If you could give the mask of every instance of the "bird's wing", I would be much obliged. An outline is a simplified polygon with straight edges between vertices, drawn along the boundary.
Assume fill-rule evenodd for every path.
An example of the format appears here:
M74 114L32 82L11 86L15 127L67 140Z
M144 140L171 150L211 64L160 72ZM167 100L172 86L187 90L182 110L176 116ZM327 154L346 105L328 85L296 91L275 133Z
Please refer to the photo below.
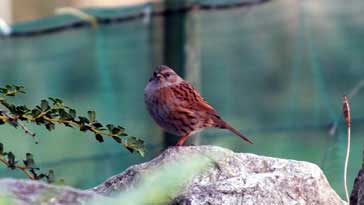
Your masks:
M170 88L174 95L176 99L179 102L178 105L184 108L191 110L200 111L204 111L208 112L212 114L216 114L216 112L212 106L207 103L196 89L189 83L185 81L184 81Z

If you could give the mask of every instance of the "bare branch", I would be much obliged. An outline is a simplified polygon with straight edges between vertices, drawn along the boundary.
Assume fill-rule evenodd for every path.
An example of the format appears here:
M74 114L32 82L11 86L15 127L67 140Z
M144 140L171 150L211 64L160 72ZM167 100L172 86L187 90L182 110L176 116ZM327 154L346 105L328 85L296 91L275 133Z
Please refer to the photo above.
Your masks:
M33 132L27 127L18 120L18 116L12 115L10 114L6 111L1 110L1 112L0 112L2 115L7 117L8 119L7 121L15 127L20 127L24 130L25 134L27 134L31 136L34 140L36 144L39 144L39 142L38 138L37 138L35 133Z

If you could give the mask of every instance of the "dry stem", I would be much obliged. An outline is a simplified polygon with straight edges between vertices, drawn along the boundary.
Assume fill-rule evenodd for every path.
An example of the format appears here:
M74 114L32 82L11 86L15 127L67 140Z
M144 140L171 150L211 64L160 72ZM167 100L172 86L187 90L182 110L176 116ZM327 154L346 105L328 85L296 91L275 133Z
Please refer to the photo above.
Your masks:
M350 147L351 129L351 121L350 112L350 108L348 100L346 96L344 96L343 99L343 111L347 129L347 146L345 162L344 167L344 188L347 200L347 203L350 204L350 200L348 192L347 183L347 171L349 158L350 152Z

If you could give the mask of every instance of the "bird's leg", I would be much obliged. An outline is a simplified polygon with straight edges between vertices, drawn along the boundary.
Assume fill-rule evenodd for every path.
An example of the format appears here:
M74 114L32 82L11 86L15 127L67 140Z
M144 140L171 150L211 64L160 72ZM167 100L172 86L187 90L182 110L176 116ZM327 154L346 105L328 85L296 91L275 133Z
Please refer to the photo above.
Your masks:
M177 142L176 146L182 146L188 137L189 135L189 133L186 134L180 137L179 141Z

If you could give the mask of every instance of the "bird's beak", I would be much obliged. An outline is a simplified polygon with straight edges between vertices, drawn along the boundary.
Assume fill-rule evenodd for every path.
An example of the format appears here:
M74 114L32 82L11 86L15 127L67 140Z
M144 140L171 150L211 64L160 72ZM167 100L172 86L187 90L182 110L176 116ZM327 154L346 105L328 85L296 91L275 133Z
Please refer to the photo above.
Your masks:
M156 77L158 80L161 80L162 76L161 74L157 74Z

